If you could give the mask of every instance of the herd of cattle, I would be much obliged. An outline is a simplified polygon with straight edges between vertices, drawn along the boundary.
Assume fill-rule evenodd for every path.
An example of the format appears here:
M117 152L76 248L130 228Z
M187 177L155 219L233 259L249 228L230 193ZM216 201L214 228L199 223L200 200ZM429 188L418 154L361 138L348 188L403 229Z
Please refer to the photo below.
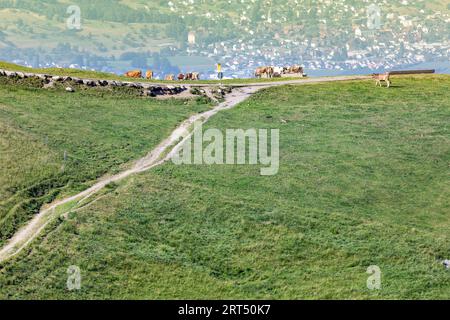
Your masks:
M284 75L304 75L304 68L298 65L293 65L295 66L285 67L277 67L273 66L261 67L257 68L255 72L255 77L257 78L261 78L264 76L268 78L281 77Z
M200 80L200 73L196 72L192 72L194 73L179 74L176 78L174 74L166 75L165 80L169 81L182 80ZM134 70L125 73L125 76L131 78L139 78L137 79L143 78L143 76L142 71L138 70ZM149 80L153 79L154 74L152 70L147 70L145 76L145 78Z
M281 77L284 75L304 75L304 68L298 65L288 67L276 67L272 66L266 67L260 67L256 69L255 73L255 77L258 78L266 77L268 78ZM177 80L181 81L186 80L194 80L192 81L200 80L200 73L195 72L183 74L181 73L177 76L173 74L167 75L164 80L169 81L173 81ZM125 76L131 78L143 78L143 74L141 70L134 70L125 73ZM145 74L145 78L149 80L153 79L154 74L152 70L147 70Z

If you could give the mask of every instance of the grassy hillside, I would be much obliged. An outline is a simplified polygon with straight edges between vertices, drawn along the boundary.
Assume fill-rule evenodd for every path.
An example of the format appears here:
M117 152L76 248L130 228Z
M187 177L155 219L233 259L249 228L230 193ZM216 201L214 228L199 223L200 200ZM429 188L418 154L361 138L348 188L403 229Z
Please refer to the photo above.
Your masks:
M391 90L375 88L372 82L343 83L274 88L263 91L234 109L219 114L206 126L210 128L280 128L280 173L272 177L261 177L258 166L179 166L169 164L129 179L89 207L74 213L50 227L31 248L4 266L0 275L0 297L5 298L267 298L309 299L350 298L364 299L391 298L449 298L450 277L439 261L449 258L450 198L450 139L449 76L397 77ZM82 276L82 291L70 292L66 291L67 269L71 265L80 266ZM376 264L382 269L382 291L370 291L366 288L367 268Z
M232 0L184 1L180 0L164 1L127 0L123 1L105 0L98 0L94 3L87 0L78 0L76 3L81 9L83 29L74 33L66 29L67 8L74 3L64 0L43 0L38 3L32 0L13 1L9 0L0 0L0 25L5 32L5 37L20 47L37 47L44 42L54 48L58 42L70 42L99 53L105 52L106 47L110 53L116 54L131 49L158 51L160 46L185 44L189 30L197 30L199 39L203 43L208 44L233 39L251 39L255 37L262 40L267 33L282 32L284 28L305 23L303 31L309 36L317 36L320 20L327 19L331 27L339 29L348 28L348 24L365 18L366 14L367 4L359 1L349 0L333 3L326 1L289 0L247 1ZM397 0L380 4L386 12L422 17L437 11L448 12L448 2L440 0L403 4L401 0ZM271 22L267 21L270 12Z
M65 92L64 88L45 90L35 87L32 80L14 82L5 78L0 79L0 244L10 236L44 204L63 194L69 194L86 188L91 181L108 172L113 172L128 162L143 156L167 136L177 124L193 113L208 109L209 105L195 101L160 101L136 97L125 90L118 90L111 92L104 90L81 90L72 94Z

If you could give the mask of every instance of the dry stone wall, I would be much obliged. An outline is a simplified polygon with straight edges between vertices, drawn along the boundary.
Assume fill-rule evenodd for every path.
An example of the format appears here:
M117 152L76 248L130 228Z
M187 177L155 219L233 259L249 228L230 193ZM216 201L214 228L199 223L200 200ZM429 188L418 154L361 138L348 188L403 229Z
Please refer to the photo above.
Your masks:
M142 95L151 97L163 95L177 95L187 90L187 87L182 85L156 85L149 83L134 82L113 80L89 79L85 79L67 76L57 76L46 74L42 74L21 72L4 70L0 69L0 76L11 78L17 78L21 79L36 78L43 81L43 88L51 88L56 83L66 84L69 86L72 84L82 85L88 87L123 87L134 88L140 90Z

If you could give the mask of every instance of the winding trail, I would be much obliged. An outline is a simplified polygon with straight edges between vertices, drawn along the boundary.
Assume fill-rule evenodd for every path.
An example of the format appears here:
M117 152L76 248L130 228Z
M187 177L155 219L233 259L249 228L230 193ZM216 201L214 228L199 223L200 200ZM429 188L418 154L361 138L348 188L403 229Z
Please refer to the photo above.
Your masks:
M106 176L101 178L92 186L86 190L75 195L55 202L50 205L46 206L12 237L0 250L0 263L5 261L17 255L33 241L46 227L54 219L68 212L56 212L56 209L64 205L74 202L78 205L98 192L110 183L117 182L135 174L143 172L160 165L169 160L180 150L186 140L190 138L189 130L196 121L206 122L218 112L232 108L245 100L254 93L265 88L283 85L301 85L314 83L344 81L359 80L366 80L371 78L366 76L348 76L346 77L338 77L316 78L297 80L237 85L233 85L234 89L232 93L226 96L226 100L210 110L192 116L175 129L170 136L163 141L144 157L135 162L131 168L112 176Z

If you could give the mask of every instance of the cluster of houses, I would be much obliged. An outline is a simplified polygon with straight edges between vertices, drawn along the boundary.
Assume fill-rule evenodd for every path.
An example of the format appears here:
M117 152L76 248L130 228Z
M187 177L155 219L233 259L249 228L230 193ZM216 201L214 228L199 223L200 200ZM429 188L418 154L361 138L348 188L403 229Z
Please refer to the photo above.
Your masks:
M187 55L208 57L214 61L222 61L226 75L230 77L250 77L257 66L272 65L280 65L300 63L312 74L316 71L324 70L337 72L374 71L396 68L419 64L428 61L450 61L450 41L447 35L450 16L448 11L426 11L421 9L417 16L402 15L390 8L391 3L384 3L374 8L379 11L379 24L370 24L368 13L369 5L356 8L344 0L328 1L321 0L316 5L316 12L312 13L313 7L300 7L299 12L293 11L299 18L296 24L287 25L281 14L276 15L275 9L284 10L279 6L266 9L267 13L261 18L265 19L266 32L260 33L252 27L250 13L243 10L240 21L231 23L241 25L242 35L236 39L205 45L195 39L195 31L189 34L189 46L186 50ZM395 9L408 6L410 8L415 5L405 0L396 4ZM214 21L222 19L221 13L207 17ZM293 6L292 1L287 1L286 5L292 12ZM312 19L305 18L305 10L309 11ZM316 29L312 32L309 24L313 24ZM184 6L189 7L189 3L182 2ZM303 1L295 1L298 5Z
M370 21L368 15L369 2L357 2L342 0L319 0L315 1L287 0L281 3L274 0L260 1L231 1L227 4L222 1L212 0L207 2L198 0L172 0L168 2L168 10L180 14L180 19L189 20L189 16L196 17L196 21L215 23L223 23L223 28L233 28L235 35L229 40L203 41L205 33L211 35L207 27L192 27L185 40L185 46L172 46L165 53L172 56L190 56L194 60L200 57L206 58L212 63L200 71L196 66L183 72L201 71L202 80L217 77L215 65L221 63L225 78L244 78L253 77L256 68L263 66L280 66L301 64L310 75L378 72L432 62L447 64L450 60L450 40L448 36L448 28L450 17L448 9L443 11L427 9L423 6L419 7L410 0L381 1L375 9L379 11L378 21ZM126 70L116 70L114 66L102 61L103 71L121 73ZM237 13L231 19L226 9L220 10L216 9L227 5ZM78 68L90 68L90 66L71 65ZM206 5L212 9L207 12L202 11ZM259 12L253 9L260 3ZM25 65L27 61L16 61ZM404 12L411 12L409 16Z

